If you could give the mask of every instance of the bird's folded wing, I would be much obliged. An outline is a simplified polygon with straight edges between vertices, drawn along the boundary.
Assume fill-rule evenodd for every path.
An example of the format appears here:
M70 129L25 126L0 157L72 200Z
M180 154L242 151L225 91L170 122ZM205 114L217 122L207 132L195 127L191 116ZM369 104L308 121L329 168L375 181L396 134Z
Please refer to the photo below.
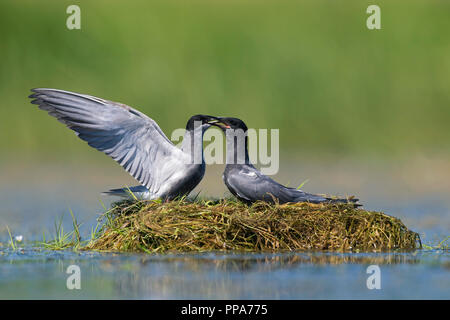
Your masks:
M292 201L292 196L286 192L288 188L281 185L272 179L262 174L255 167L245 167L237 174L229 176L228 183L241 198L253 201L259 200L270 201L276 199L283 203Z
M243 168L237 172L233 172L232 174L228 175L227 183L229 188L233 189L234 193L238 195L241 198L250 201L260 200L259 193L259 188L263 179L261 175L253 168Z
M37 105L71 129L83 140L96 149L103 152L115 160L128 172L143 185L147 187L152 193L157 193L161 183L161 167L166 167L165 164L181 157L181 150L174 146L164 134L155 121L138 111L126 105L87 95L54 89L31 89L34 93L30 96L32 103Z

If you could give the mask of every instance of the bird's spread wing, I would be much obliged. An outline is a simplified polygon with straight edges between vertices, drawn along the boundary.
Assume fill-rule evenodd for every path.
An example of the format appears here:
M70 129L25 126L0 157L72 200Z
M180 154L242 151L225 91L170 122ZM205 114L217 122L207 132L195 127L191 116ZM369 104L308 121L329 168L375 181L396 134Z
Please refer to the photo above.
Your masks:
M157 193L161 185L162 175L169 175L174 173L174 159L181 159L183 155L181 150L174 146L164 134L155 121L138 111L126 105L87 95L54 89L31 89L34 93L30 96L32 103L37 105L71 129L83 140L96 149L103 152L115 160L128 172L143 185L149 189L151 193Z

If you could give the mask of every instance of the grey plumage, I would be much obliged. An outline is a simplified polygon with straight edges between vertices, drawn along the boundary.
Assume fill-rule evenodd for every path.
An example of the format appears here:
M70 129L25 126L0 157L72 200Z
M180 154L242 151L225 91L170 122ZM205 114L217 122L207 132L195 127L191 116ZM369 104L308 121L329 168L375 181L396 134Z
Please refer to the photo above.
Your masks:
M226 185L232 194L242 201L247 203L251 203L259 200L272 203L277 202L281 204L291 202L309 202L313 203L330 202L337 202L346 203L348 199L333 199L308 193L292 188L287 187L282 185L270 178L264 175L250 163L246 164L231 164L227 165L223 175L223 179Z
M32 89L31 102L57 119L75 132L79 138L85 141L92 147L104 153L114 159L142 185L130 188L135 190L145 199L153 199L160 198L169 199L188 194L201 180L205 171L204 160L200 163L194 163L190 149L187 145L190 139L202 139L204 130L208 127L207 120L214 117L200 115L192 117L188 123L195 118L202 122L201 136L195 136L193 128L189 127L186 133L182 148L177 148L164 134L155 121L144 114L126 105L92 96L61 90L40 88ZM109 194L127 196L127 189L110 190Z
M248 154L247 137L239 141L245 142L244 149L245 153L241 163L235 161L241 157L237 156L239 139L234 135L227 135L227 138L236 139L231 143L227 142L227 153L229 153L226 159L233 159L234 163L227 163L223 176L224 182L232 194L242 201L248 203L252 203L256 201L263 201L272 203L277 202L281 204L291 202L303 202L320 203L324 202L339 203L355 203L359 199L336 199L308 193L292 188L284 186L264 175L250 163ZM238 130L242 130L242 133L246 133L248 129L242 120L235 118L231 118L219 117L220 121L227 126L224 126L219 123L214 125L220 127L225 133L227 129ZM228 148L230 145L234 148Z

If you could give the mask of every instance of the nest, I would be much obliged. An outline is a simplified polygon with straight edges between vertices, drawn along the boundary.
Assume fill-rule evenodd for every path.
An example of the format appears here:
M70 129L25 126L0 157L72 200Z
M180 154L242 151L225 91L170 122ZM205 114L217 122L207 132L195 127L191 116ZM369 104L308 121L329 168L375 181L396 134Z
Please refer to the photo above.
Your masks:
M300 203L276 205L259 202L250 206L231 200L207 201L173 201L169 202L147 201L127 201L114 203L112 208L103 215L105 223L99 233L84 249L129 252L191 252L236 250L241 251L286 251L309 250L350 251L381 251L399 249L415 249L421 246L419 234L409 230L399 219L380 212L368 211L346 204L320 204Z

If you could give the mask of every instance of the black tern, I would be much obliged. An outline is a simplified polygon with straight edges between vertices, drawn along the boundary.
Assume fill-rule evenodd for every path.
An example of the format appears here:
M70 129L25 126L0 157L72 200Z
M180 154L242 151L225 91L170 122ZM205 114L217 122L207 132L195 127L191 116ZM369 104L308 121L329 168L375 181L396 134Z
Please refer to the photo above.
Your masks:
M187 195L196 187L203 177L205 172L205 163L203 157L203 133L211 125L207 122L218 119L207 115L194 115L187 122L185 135L180 148L176 147L164 134L155 121L144 114L126 105L92 96L56 89L37 88L30 91L35 92L28 97L33 99L30 103L35 104L74 131L79 138L87 142L89 146L101 151L115 160L142 185L133 187L114 189L104 193L124 197L134 197L147 200L160 199L169 200Z
M223 179L230 192L240 200L248 204L258 201L274 203L304 202L317 203L322 203L326 202L335 203L354 203L357 207L360 204L355 204L358 200L353 198L345 199L338 199L307 193L297 189L284 186L264 175L257 169L253 165L249 160L248 149L247 126L243 121L237 118L223 117L219 117L220 122L212 124L222 129L225 133L227 141L227 162L225 170L223 174Z

